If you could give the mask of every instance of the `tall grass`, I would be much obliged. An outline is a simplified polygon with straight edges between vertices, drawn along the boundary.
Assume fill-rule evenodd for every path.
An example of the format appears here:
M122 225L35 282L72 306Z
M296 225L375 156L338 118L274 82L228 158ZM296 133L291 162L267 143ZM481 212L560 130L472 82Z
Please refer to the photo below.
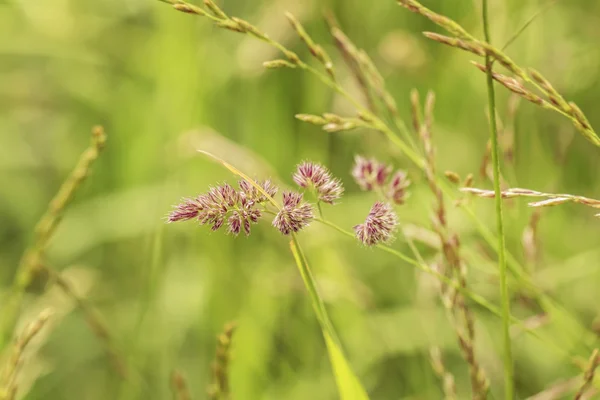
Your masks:
M558 63L539 61L543 53L562 53L575 45L562 43L560 23L574 21L572 16L558 18L551 8L478 3L484 13L474 18L476 8L431 3L431 9L414 0L399 0L401 6L425 18L422 20L392 5L345 4L312 20L306 5L274 2L271 9L207 1L202 6L178 0L163 0L180 13L170 13L160 6L126 11L122 5L109 12L128 16L98 37L108 38L109 50L95 37L103 18L83 18L78 7L67 11L79 17L48 38L72 38L73 55L82 53L79 43L97 43L85 59L120 79L87 79L94 71L72 68L64 80L76 115L100 113L116 135L91 185L80 185L105 142L96 135L39 225L40 232L19 264L13 286L2 295L2 363L10 379L3 380L2 396L73 397L73 393L90 398L543 398L569 395L576 398L596 395L597 329L592 321L598 311L592 301L598 260L593 234L598 220L568 202L598 209L597 188L593 172L599 138L584 111L594 108L592 68L565 86ZM207 186L233 177L192 154L194 149L205 149L234 175L243 178L247 197L254 190L270 200L260 209L263 218L274 216L273 226L259 222L254 207L238 199L228 206L228 220L208 216L214 230L227 228L232 235L253 232L247 239L210 235L191 226L157 227L169 203L183 194L203 192ZM53 177L37 184L0 185L11 188L6 205L8 226L26 230L42 211L35 194L67 175L62 165L52 170L48 159L72 159L78 140L53 147L25 139L41 163L35 174ZM18 370L25 345L16 321L28 319L31 309L51 306L59 311L46 349ZM326 182L293 180L303 194L289 194L280 205L261 180L269 178L288 193L289 175L279 174L311 158L330 167ZM450 47L449 53L397 28L420 30L433 21L448 34L424 32L426 38ZM19 166L20 138L0 146L0 156ZM55 303L56 295L79 308L90 330L80 331L64 303ZM74 263L95 283L90 295L83 280L67 277L68 266ZM525 57L527 39L541 41L532 32L543 32L556 46L538 46ZM485 58L485 64L472 63L486 75L486 85L474 75L464 56ZM186 199L176 211L182 216L201 203L201 197ZM482 134L486 113L481 105L486 90L489 134L487 151ZM38 373L45 358L60 360L46 377ZM156 33L135 17L155 12ZM30 9L22 14L0 7L0 20L8 15L35 18ZM261 58L270 73L262 76L249 59ZM85 26L89 36L75 38L68 28ZM226 321L237 320L236 335L222 329ZM56 228L76 189L82 192ZM483 16L484 40L469 32L479 28ZM39 49L50 49L53 40L37 40ZM523 64L538 65L553 82ZM364 173L350 167L356 153ZM526 209L518 197L536 197ZM100 92L90 82L112 83ZM0 263L12 266L11 249ZM259 22L255 24L234 16L237 12ZM544 28L546 17L557 26L551 31ZM495 199L494 209L477 197ZM58 6L52 15L72 15ZM5 25L10 32L20 30L16 22ZM422 106L419 94L431 87ZM501 36L512 46L497 47ZM40 33L52 25L37 24ZM14 157L1 148L15 149Z
M500 161L497 124L496 119L496 104L494 86L494 81L492 73L492 55L487 52L485 57L487 74L488 110L490 122L490 135L493 170L493 182L495 194L495 205L496 221L498 236L498 265L502 306L503 320L504 370L505 392L505 398L510 400L514 398L514 379L512 349L512 342L510 336L510 300L507 282L506 251L503 211L500 182ZM482 16L485 39L486 43L491 46L490 26L487 0L482 0Z

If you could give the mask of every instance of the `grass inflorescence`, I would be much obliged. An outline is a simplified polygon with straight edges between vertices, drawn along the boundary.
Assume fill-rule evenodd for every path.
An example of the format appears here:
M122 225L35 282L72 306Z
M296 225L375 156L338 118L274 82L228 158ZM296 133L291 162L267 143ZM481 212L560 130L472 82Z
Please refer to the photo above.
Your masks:
M489 58L496 61L516 77L511 79L497 73L494 78L510 90L521 95L526 99L536 104L559 113L570 119L574 125L582 134L588 140L595 145L600 147L600 138L589 122L587 118L575 103L566 101L547 79L539 72L533 69L526 69L521 67L501 50L490 44L489 40L481 41L470 34L456 22L427 8L415 0L397 0L400 5L427 18L455 36L450 37L428 32L424 34L428 38L444 44L464 50L476 55ZM524 87L519 80L529 83L539 91L546 99L541 98ZM489 68L491 73L491 62L483 68L484 72Z
M554 292L559 283L545 277L557 257L544 234L546 219L561 218L561 213L542 214L542 209L572 203L600 210L600 200L566 193L556 187L542 191L518 188L522 184L518 160L522 136L519 104L527 102L564 116L572 124L564 124L600 148L600 139L583 110L539 71L521 66L505 49L555 1L535 13L501 48L491 41L490 25L496 25L485 0L481 0L482 40L453 19L414 0L390 0L436 24L446 32L423 32L424 38L484 59L471 62L486 78L488 135L486 150L452 165L458 172L444 169L451 140L435 116L435 91L414 89L402 100L392 92L393 83L387 80L391 64L380 69L378 65L387 50L376 53L355 43L329 10L325 14L325 40L315 34L299 6L293 13L281 11L279 28L237 17L214 1L159 0L173 8L182 19L185 13L245 39L259 41L272 52L261 61L265 70L308 74L344 102L318 111L307 101L294 114L310 130L321 129L331 144L336 133L353 145L357 135L369 135L370 144L384 142L387 147L361 146L351 167L346 156L343 175L329 162L307 160L299 153L296 167L283 179L273 170L256 171L245 162L256 156L223 140L214 146L191 146L232 173L234 182L218 181L207 168L213 186L195 187L177 203L180 193L167 193L174 206L164 219L172 233L180 226L200 226L191 247L181 240L173 240L172 254L163 254L162 231L135 217L130 201L125 211L110 209L112 227L100 219L84 227L81 248L100 241L109 251L100 255L111 260L122 251L112 234L130 229L125 237L154 229L147 283L128 268L141 260L139 248L122 268L134 286L148 294L138 301L138 321L130 325L131 307L122 307L106 320L66 274L60 273L61 260L46 253L67 208L105 146L106 136L100 126L93 129L91 142L41 218L32 241L19 262L0 315L0 348L3 352L0 399L13 399L26 394L28 357L50 314L45 310L24 329L16 328L31 300L49 301L56 288L74 304L117 372L120 399L127 400L143 392L189 400L198 385L210 399L331 397L335 389L342 400L396 397L493 399L499 397L540 399L571 395L577 399L592 398L600 387L595 372L599 364L597 327L580 317L598 312L588 301L566 301ZM196 352L175 364L167 352L186 341L182 333L193 327L192 315L205 325L206 306L218 317L239 320L241 329L228 323L217 337L214 357ZM576 278L569 265L581 264L590 277L597 251L593 249L561 266L561 286ZM494 198L495 231L481 204L473 197ZM118 346L115 333L128 329L136 342L128 350ZM212 367L206 376L173 368L193 363ZM543 382L528 376L552 376L558 370L569 379ZM526 354L549 366L530 373ZM269 122L267 113L249 104L249 116ZM506 107L496 100L496 86L509 90ZM530 211L503 200L528 197ZM175 76L161 69L162 88L178 88L168 80ZM390 42L399 50L404 33L390 32ZM292 300L308 310L306 322L293 308ZM202 271L201 287L190 286L194 272ZM316 331L297 332L300 322L312 323ZM174 268L167 274L156 274L163 261ZM288 354L280 339L297 341ZM44 287L37 297L28 295L40 281ZM303 50L294 51L289 38L294 38ZM218 308L221 294L231 307ZM431 313L420 308L421 295L426 301ZM436 88L441 103L449 94ZM352 271L351 259L365 262ZM388 151L396 159L388 161L380 149ZM79 369L83 362L77 358L70 367ZM325 358L330 368L306 369L323 364ZM167 146L169 163L176 152ZM187 254L197 250L202 262ZM223 267L236 261L235 272ZM253 349L249 339L263 341ZM561 147L562 164L569 152ZM523 224L511 225L517 214ZM412 325L418 317L423 330ZM281 251L272 251L266 245L279 246ZM115 269L105 271L112 280ZM161 329L147 329L161 322ZM400 374L392 368L401 363ZM135 290L126 294L137 299Z
M285 14L296 33L312 55L325 69L323 73L301 60L299 56L246 21L213 10L214 3L205 1L206 10L194 12L214 20L219 27L250 35L268 43L280 50L286 58L264 62L267 68L298 68L309 72L346 99L355 107L356 116L340 116L332 113L295 115L302 121L323 127L325 131L333 133L361 127L379 131L409 159L422 170L435 199L433 228L442 244L442 253L447 267L438 272L423 264L422 258L411 243L416 260L403 255L402 258L439 277L442 284L442 297L451 315L458 312L461 317L455 321L461 351L470 368L473 397L486 399L488 391L488 381L474 354L474 325L473 316L463 296L474 297L467 287L466 266L460 255L460 241L457 235L450 232L446 214L445 195L455 200L451 190L441 178L435 166L435 153L431 138L433 99L432 93L426 99L424 117L421 111L417 91L411 95L413 126L423 145L420 150L400 115L394 98L386 89L383 78L368 55L351 42L332 17L328 18L334 43L348 66L363 95L362 101L354 98L339 84L331 57L308 33L292 14ZM592 144L600 145L600 141L584 114L574 103L566 101L538 71L523 69L502 51L490 44L485 1L484 10L485 41L478 40L452 19L434 12L412 0L402 0L398 2L410 10L426 17L452 34L448 36L426 32L425 37L485 58L486 65L476 64L487 76L491 138L488 150L491 155L491 175L495 190L498 233L496 237L483 226L465 202L458 202L477 223L478 230L499 255L499 264L502 307L498 309L491 307L503 321L505 357L505 394L508 399L513 397L513 381L510 327L515 318L511 316L507 281L507 268L546 312L561 313L552 300L537 289L525 274L524 270L505 249L500 185L499 148L493 83L497 82L506 87L516 96L567 116ZM389 211L384 203L377 203L371 211L365 223L355 226L356 237L365 244L383 248L399 221L385 217ZM445 176L452 184L470 188L473 182L473 175L469 174L462 182L458 174L446 171ZM275 219L275 226L281 225L280 230L285 235L302 229L287 229L282 221L303 221L300 215L294 218L290 215L284 219ZM287 203L291 211L302 200L290 197L290 192L284 196L284 211ZM492 71L494 61L506 68L514 77ZM173 1L175 8L188 12L190 8L184 1ZM344 232L329 221L306 214L306 219L314 219ZM510 160L515 150L507 146L502 155ZM440 367L441 363L438 358L435 364L441 377L447 376ZM400 195L403 203L405 187L399 179ZM528 89L522 82L530 84L539 91L539 95ZM389 126L385 121L390 115L394 124ZM482 170L487 171L488 160L484 159ZM371 220L376 217L382 220L375 223ZM452 397L449 385L445 391ZM364 190L364 181L357 181ZM576 357L576 363L581 366L581 360ZM385 192L377 190L385 199ZM571 196L568 201L577 201Z

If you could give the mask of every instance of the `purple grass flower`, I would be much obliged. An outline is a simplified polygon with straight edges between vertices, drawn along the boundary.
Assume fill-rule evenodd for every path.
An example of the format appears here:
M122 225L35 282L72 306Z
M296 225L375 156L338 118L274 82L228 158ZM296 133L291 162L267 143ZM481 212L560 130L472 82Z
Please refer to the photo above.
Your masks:
M167 221L172 222L195 219L202 225L211 225L211 230L216 231L226 223L228 232L236 236L242 231L249 236L251 229L251 224L257 223L262 216L262 212L255 206L266 201L267 197L247 181L239 181L240 192L228 184L224 184L220 186L210 188L208 192L200 195L193 199L186 199L180 204L174 207L173 211L167 216ZM272 197L279 190L268 179L258 184Z
M293 179L297 185L303 188L316 191L317 196L319 200L325 203L332 204L342 196L344 189L339 179L333 177L328 169L321 164L309 162L303 162L297 166L297 169L293 176Z
M243 198L240 201L240 209L233 211L227 221L228 228L228 232L236 236L243 230L246 236L250 235L251 227L251 223L257 223L262 215L261 211L254 208L254 203Z
M368 246L373 246L382 243L389 242L392 238L398 222L397 216L389 204L381 202L376 202L372 207L367 217L365 222L354 227L356 238L364 244Z
M214 231L218 230L224 223L228 212L237 204L240 198L238 194L233 187L228 184L225 184L221 186L210 188L209 192L198 196L197 200L202 206L198 214L198 219L201 225L208 224L212 224L211 229Z
M381 187L384 186L387 179L392 171L392 167L384 164L372 158L368 159L358 155L355 158L355 164L352 170L352 175L357 183L363 190L370 191L377 187Z
M297 232L309 224L313 217L313 213L311 205L303 201L303 195L296 192L283 192L283 206L276 216L273 221L273 225L286 236L293 232Z
M403 204L406 197L406 190L410 184L410 180L408 180L406 172L398 169L391 177L392 167L384 164L372 158L368 159L358 155L355 158L355 163L352 171L352 175L361 189L368 191L377 190L388 200L396 204Z
M267 197L254 186L245 180L239 180L240 193L241 195L254 203L262 203L267 201ZM265 180L257 183L272 199L276 194L279 189L269 180Z
M400 205L404 203L406 196L406 190L411 183L407 176L406 172L398 170L392 177L388 184L386 193L386 197L392 201L396 204Z
M197 217L201 206L195 199L184 198L182 203L175 206L173 211L167 216L167 222L170 223L179 221L183 221L193 219Z

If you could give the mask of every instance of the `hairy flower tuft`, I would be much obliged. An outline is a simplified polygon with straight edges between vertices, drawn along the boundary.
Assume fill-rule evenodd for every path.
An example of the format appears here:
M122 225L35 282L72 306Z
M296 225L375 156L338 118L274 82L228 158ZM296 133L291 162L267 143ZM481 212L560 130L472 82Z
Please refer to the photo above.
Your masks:
M393 175L388 184L387 188L386 197L392 201L396 204L404 204L406 196L406 190L411 183L407 176L406 172L399 170Z
M315 190L319 200L325 203L332 204L342 196L344 189L339 179L333 177L328 169L320 164L309 162L303 162L297 166L297 169L293 176L293 178L296 184L303 188Z
M303 201L303 195L296 192L283 192L283 206L274 219L273 224L279 231L285 235L288 235L293 232L297 232L309 224L313 217L313 213L311 205Z
M228 228L228 232L236 236L243 230L246 236L250 235L251 227L251 223L257 223L262 215L262 212L254 207L254 203L242 197L240 200L239 208L233 211L227 221Z
M170 223L179 221L183 221L192 219L197 217L200 209L200 204L194 199L184 198L182 203L175 206L173 211L167 216L167 222Z
M377 190L384 195L386 199L396 204L403 204L406 197L406 190L410 184L410 180L408 180L406 172L399 170L392 175L392 167L382 163L373 158L369 159L358 155L355 158L355 163L352 170L352 175L360 188L366 191L370 191Z
M247 199L255 203L261 203L267 201L267 197L254 186L245 180L240 180L238 184L240 188L240 194ZM272 199L276 194L279 189L268 179L257 183Z
M389 242L392 238L398 222L397 216L389 204L381 202L376 202L372 207L364 223L355 226L354 229L357 239L367 246L373 246L382 243Z
M375 158L368 159L358 155L355 158L355 163L352 171L352 175L357 183L363 190L370 191L377 187L381 187L384 186L387 179L392 171L392 167L379 162Z
M210 188L208 192L200 195L193 199L185 198L182 203L174 207L173 211L167 216L167 222L174 222L195 219L202 225L211 225L211 230L216 231L226 223L228 232L236 236L243 231L246 236L250 234L252 224L257 223L262 216L262 211L256 207L267 200L266 196L251 184L244 180L239 182L240 191L228 184ZM273 197L279 189L269 180L258 183L268 195Z

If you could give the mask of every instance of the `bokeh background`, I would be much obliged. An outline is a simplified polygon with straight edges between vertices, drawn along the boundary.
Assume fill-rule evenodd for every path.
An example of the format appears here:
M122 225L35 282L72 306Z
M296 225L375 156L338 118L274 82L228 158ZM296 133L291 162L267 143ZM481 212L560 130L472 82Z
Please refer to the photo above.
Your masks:
M319 328L284 238L264 220L248 238L236 238L189 223L165 225L163 217L181 197L195 195L220 182L236 182L226 170L195 153L195 148L209 149L256 178L270 177L289 186L295 165L306 158L324 163L344 181L347 192L341 204L324 210L326 217L348 229L365 218L374 196L359 191L349 173L355 153L373 156L408 170L413 182L411 196L399 214L407 227L428 226L432 199L421 174L376 132L361 130L331 135L294 119L295 113L354 115L351 106L316 79L298 70L264 70L262 62L280 57L275 50L249 37L216 28L206 19L176 12L166 4L150 0L46 1L0 0L0 278L7 289L38 218L89 142L91 126L102 124L109 140L91 175L78 192L48 250L47 261L98 309L135 378L125 381L115 373L100 341L90 332L80 311L55 287L28 296L21 323L31 319L41 308L51 306L56 314L22 372L21 394L33 399L170 399L169 374L177 368L186 376L195 399L205 398L219 332L228 321L236 321L230 376L234 399L333 399L338 396ZM440 346L449 370L455 374L460 398L469 398L468 371L459 353L454 333L436 298L435 282L386 254L365 248L327 228L314 224L300 236L349 358L373 399L440 399L441 387L429 364L429 346ZM422 38L422 30L441 30L390 1L222 1L225 12L246 19L308 60L310 56L283 16L290 10L333 56L344 86L357 97L361 95L334 49L324 18L326 11L334 14L346 34L375 60L407 121L410 115L409 92L433 90L437 95L434 136L440 169L475 174L477 187L491 188L488 180L478 176L487 141L485 77L468 63L473 57ZM507 203L506 217L508 249L528 268L536 284L566 308L583 326L593 330L598 311L600 221L585 207L569 205L543 210L538 228L539 254L535 262L525 257L521 240L533 212L522 200ZM508 92L498 88L499 117L508 132L514 131L514 161L505 163L505 177L511 186L600 197L600 152L578 134L568 120L522 101L513 113ZM598 94L600 90L600 2L568 0L555 2L506 50L520 65L535 67L585 111L593 126L600 127ZM514 342L519 399L528 397L559 381L577 376L578 372L561 353L517 331ZM451 207L451 226L460 233L472 288L498 304L494 256L464 213ZM478 354L491 379L493 397L501 397L502 373L499 319L476 308ZM502 45L519 27L551 1L492 0L493 41ZM457 20L481 37L479 1L448 2L426 1L426 5ZM587 358L577 344L561 340L556 322L542 328L558 346ZM470 204L484 223L493 228L492 201L472 199ZM535 314L514 298L514 315L525 318ZM393 246L408 253L405 242L398 238ZM428 246L419 245L427 258L436 255Z

